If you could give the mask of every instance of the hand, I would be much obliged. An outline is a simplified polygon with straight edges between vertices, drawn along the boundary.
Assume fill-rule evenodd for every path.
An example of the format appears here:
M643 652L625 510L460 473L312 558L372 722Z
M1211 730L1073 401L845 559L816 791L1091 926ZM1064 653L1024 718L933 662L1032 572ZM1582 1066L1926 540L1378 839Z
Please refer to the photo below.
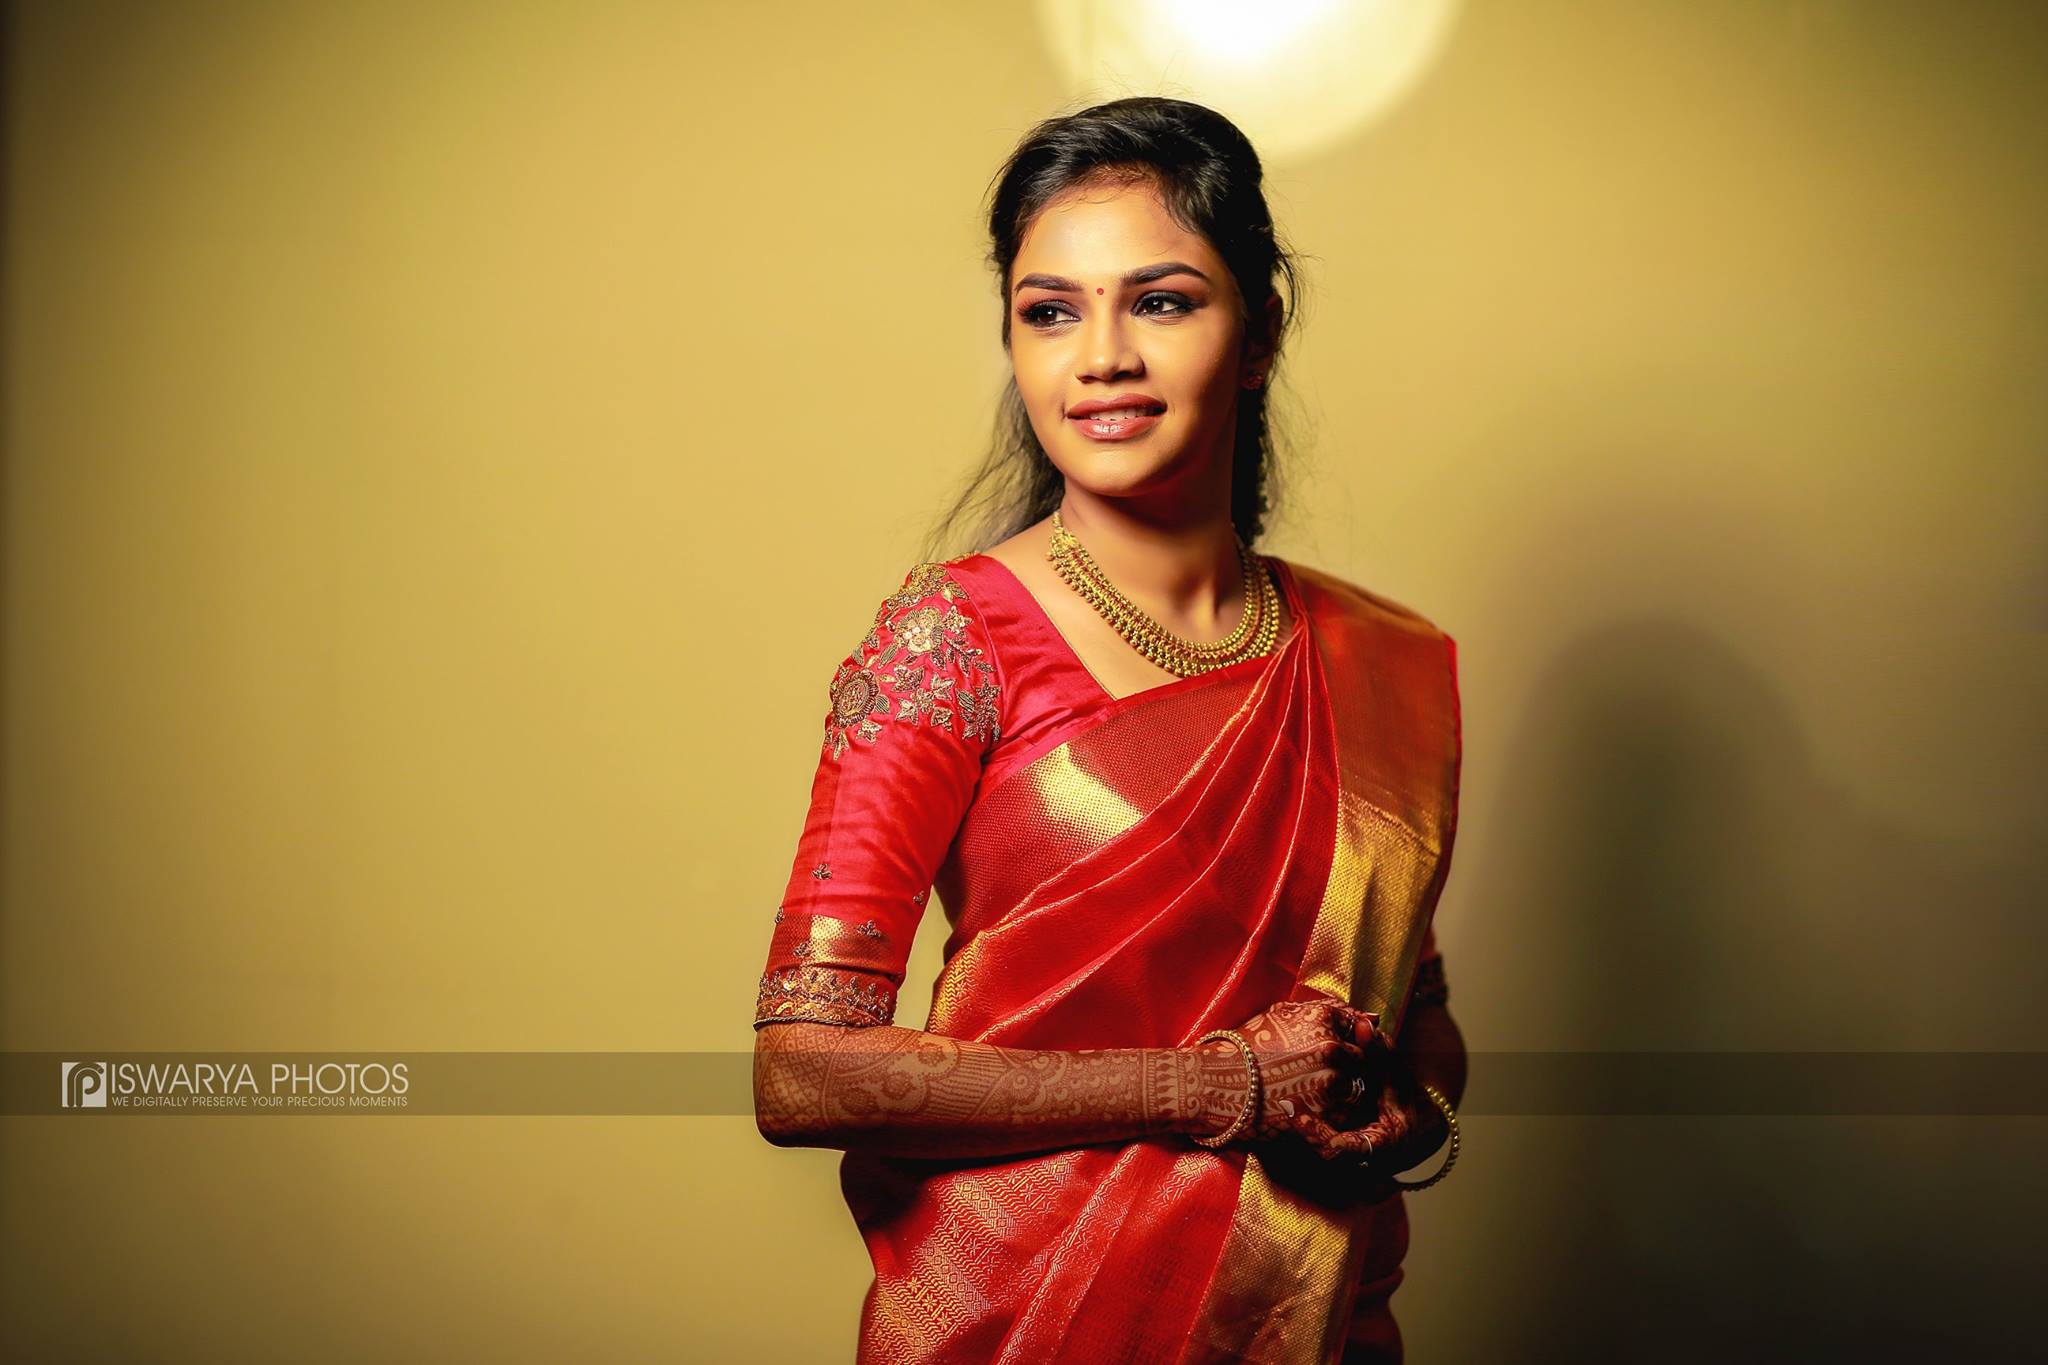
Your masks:
M1371 1179L1387 1181L1427 1161L1449 1139L1449 1125L1435 1103L1424 1093L1409 1058L1386 1044L1385 1035L1377 1035L1368 1051L1371 1080L1361 1100L1341 1102L1334 1114L1335 1130L1318 1134L1315 1144L1325 1157L1358 1165ZM1318 1118L1307 1123L1313 1133L1323 1122Z
M1239 1141L1267 1141L1292 1133L1318 1147L1338 1134L1322 1116L1335 1111L1350 1091L1352 1077L1368 1074L1368 1044L1377 1038L1376 1017L1328 997L1279 1002L1237 1027L1256 1055L1263 1084L1260 1111ZM1240 1049L1228 1041L1216 1040L1202 1046L1203 1099L1197 1132L1206 1135L1222 1131L1242 1109L1249 1079Z

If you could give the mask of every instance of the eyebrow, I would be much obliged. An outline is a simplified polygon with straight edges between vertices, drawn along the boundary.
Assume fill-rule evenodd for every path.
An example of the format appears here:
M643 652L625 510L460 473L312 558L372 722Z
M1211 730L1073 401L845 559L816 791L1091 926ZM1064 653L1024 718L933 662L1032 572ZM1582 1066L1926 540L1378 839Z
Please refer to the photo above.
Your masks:
M1133 269L1121 276L1121 284L1126 287L1137 285L1175 274L1189 274L1208 282L1209 278L1204 272L1184 262L1162 262ZM1084 286L1079 282L1065 277L1042 273L1033 273L1022 277L1013 288L1013 294L1027 288L1039 288L1056 291L1083 292Z

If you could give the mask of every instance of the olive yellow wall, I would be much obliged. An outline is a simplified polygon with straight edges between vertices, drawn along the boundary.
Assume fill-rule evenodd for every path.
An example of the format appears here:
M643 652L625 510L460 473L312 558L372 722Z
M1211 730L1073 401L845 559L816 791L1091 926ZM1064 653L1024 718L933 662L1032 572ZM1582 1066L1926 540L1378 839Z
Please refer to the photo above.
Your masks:
M827 682L983 441L1003 365L976 219L987 179L1027 125L1070 104L1022 4L17 4L6 37L4 739L0 1042L8 1050L711 1051L742 1076L753 992L808 791ZM1460 639L1468 749L1463 826L1439 920L1458 1015L1475 1050L2040 1050L2048 633L2046 8L2019 4L1494 0L1465 7L1437 69L1378 127L1269 179L1277 215L1310 262L1310 310L1281 395L1298 444L1291 498L1266 545L1419 607ZM0 1345L11 1358L846 1360L867 1271L826 1150L775 1150L738 1111L716 1116L0 1119ZM1395 1300L1416 1361L1777 1358L2010 1345L2021 1274L2045 1213L2041 1117L1567 1117L1488 1112L1481 1056L1458 1175L1415 1201L1409 1279ZM920 1022L940 934L925 934L900 1022Z

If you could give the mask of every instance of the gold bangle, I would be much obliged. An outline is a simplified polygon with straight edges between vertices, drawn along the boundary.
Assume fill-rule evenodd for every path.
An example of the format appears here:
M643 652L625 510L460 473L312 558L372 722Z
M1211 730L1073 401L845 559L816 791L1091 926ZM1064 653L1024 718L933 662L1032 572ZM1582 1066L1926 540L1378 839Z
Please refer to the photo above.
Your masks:
M1425 1179L1411 1182L1395 1179L1391 1182L1397 1190L1410 1191L1426 1189L1442 1180L1451 1170L1458 1156L1460 1145L1459 1128L1457 1114L1445 1095L1433 1085L1423 1081L1420 1087L1446 1118L1449 1133L1446 1159L1442 1167Z
M1248 1081L1246 1098L1241 1111L1227 1128L1213 1137L1192 1136L1192 1140L1203 1147L1219 1148L1234 1139L1253 1124L1259 1111L1262 1092L1262 1079L1255 1053L1248 1041L1241 1034L1229 1029L1216 1029L1195 1040L1197 1049L1213 1039L1223 1038L1233 1042L1242 1052L1247 1069Z

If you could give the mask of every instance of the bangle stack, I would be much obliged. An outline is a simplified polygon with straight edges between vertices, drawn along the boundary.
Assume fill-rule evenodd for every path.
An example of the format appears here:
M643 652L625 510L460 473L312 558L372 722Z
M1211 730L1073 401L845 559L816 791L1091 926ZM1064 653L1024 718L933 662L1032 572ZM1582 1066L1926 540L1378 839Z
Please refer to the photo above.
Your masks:
M1195 1042L1198 1048L1214 1039L1225 1039L1235 1044L1241 1051L1247 1068L1248 1084L1244 1105L1232 1123L1222 1132L1211 1137L1192 1137L1193 1141L1204 1147L1219 1148L1231 1141L1253 1125L1259 1112L1262 1094L1262 1079L1254 1049L1240 1033L1230 1029L1217 1029L1203 1035Z
M1460 1144L1458 1120L1455 1110L1443 1092L1425 1081L1420 1088L1443 1114L1447 1122L1449 1134L1446 1159L1442 1167L1425 1179L1411 1182L1398 1180L1391 1181L1396 1188L1405 1191L1415 1191L1429 1188L1449 1174L1458 1156Z

